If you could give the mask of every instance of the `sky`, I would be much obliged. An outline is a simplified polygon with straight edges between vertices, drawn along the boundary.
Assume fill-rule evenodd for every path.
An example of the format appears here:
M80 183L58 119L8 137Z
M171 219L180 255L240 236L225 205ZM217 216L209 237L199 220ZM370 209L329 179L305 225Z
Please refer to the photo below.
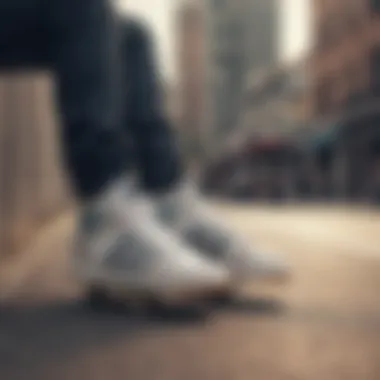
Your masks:
M310 46L311 37L310 23L311 25L310 14L310 6L311 0L281 0L281 14L280 31L281 29L280 38L280 58L285 61L289 61L296 60L305 54Z
M154 31L157 45L157 52L160 68L165 78L170 80L175 78L176 73L175 64L175 41L172 31L173 23L172 25L174 11L179 0L117 0L121 9L134 13L147 22ZM309 18L310 0L279 0L280 4L280 44L279 51L280 59L287 62L296 60L306 52L309 45L310 37L309 28L310 22Z

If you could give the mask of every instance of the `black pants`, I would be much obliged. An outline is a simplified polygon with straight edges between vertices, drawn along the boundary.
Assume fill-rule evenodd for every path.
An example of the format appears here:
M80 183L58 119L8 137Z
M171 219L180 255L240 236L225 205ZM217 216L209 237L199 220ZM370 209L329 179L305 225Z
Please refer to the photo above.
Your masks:
M107 0L0 0L0 69L50 68L56 75L57 100L62 117L62 139L67 167L78 195L83 198L95 195L111 180L137 163L145 188L153 190L165 189L179 178L181 170L173 134L170 130L162 114L162 109L159 103L158 84L148 33L135 22L118 18Z
M168 122L162 102L162 91L156 66L156 60L154 56L152 39L149 32L144 26L133 20L123 18L120 23L122 63L125 77L123 113L122 122L124 131L130 131L135 148L134 153L141 176L142 184L145 189L151 191L164 191L172 186L180 180L183 173L183 165L175 136Z

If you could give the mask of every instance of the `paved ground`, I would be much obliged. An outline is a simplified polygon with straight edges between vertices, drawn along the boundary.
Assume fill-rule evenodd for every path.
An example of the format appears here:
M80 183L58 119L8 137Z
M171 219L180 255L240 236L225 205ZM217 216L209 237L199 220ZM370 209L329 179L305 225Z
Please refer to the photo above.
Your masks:
M0 308L0 380L28 380L61 379L80 380L127 379L198 380L307 379L378 380L380 376L380 213L332 207L283 207L219 206L220 213L232 226L264 247L282 250L294 264L295 274L293 282L287 287L275 289L252 286L244 291L240 300L221 309L211 311L207 320L174 314L142 316L112 313L95 314L83 307L81 291L69 280L65 270L72 220L70 216L61 219L31 247L27 264L4 266L0 276L3 281Z

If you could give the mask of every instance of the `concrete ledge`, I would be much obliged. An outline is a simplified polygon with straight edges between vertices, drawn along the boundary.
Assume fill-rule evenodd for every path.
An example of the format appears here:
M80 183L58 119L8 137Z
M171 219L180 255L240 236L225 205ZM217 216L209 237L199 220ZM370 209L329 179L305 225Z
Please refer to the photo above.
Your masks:
M61 215L53 220L40 230L28 247L21 252L4 258L0 260L0 302L10 298L13 294L17 293L18 289L32 276L50 261L55 259L57 255L61 255L66 252L70 244L70 238L74 222L74 216L72 210Z

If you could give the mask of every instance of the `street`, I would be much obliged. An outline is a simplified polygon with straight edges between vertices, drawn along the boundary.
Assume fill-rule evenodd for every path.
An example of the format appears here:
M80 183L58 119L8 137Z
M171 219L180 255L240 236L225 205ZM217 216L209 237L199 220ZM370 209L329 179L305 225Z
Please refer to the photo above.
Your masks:
M336 206L274 206L226 205L215 206L222 217L261 248L283 252L294 268L294 278L290 284L282 287L258 286L254 285L242 290L242 295L228 305L209 310L208 318L186 318L182 316L134 315L112 312L96 313L84 307L81 289L69 278L66 271L73 221L72 215L65 215L29 249L29 263L14 270L11 264L0 272L3 278L0 302L0 380L88 380L138 380L142 379L163 380L253 380L322 380L377 380L380 376L380 212L355 208L348 209Z

